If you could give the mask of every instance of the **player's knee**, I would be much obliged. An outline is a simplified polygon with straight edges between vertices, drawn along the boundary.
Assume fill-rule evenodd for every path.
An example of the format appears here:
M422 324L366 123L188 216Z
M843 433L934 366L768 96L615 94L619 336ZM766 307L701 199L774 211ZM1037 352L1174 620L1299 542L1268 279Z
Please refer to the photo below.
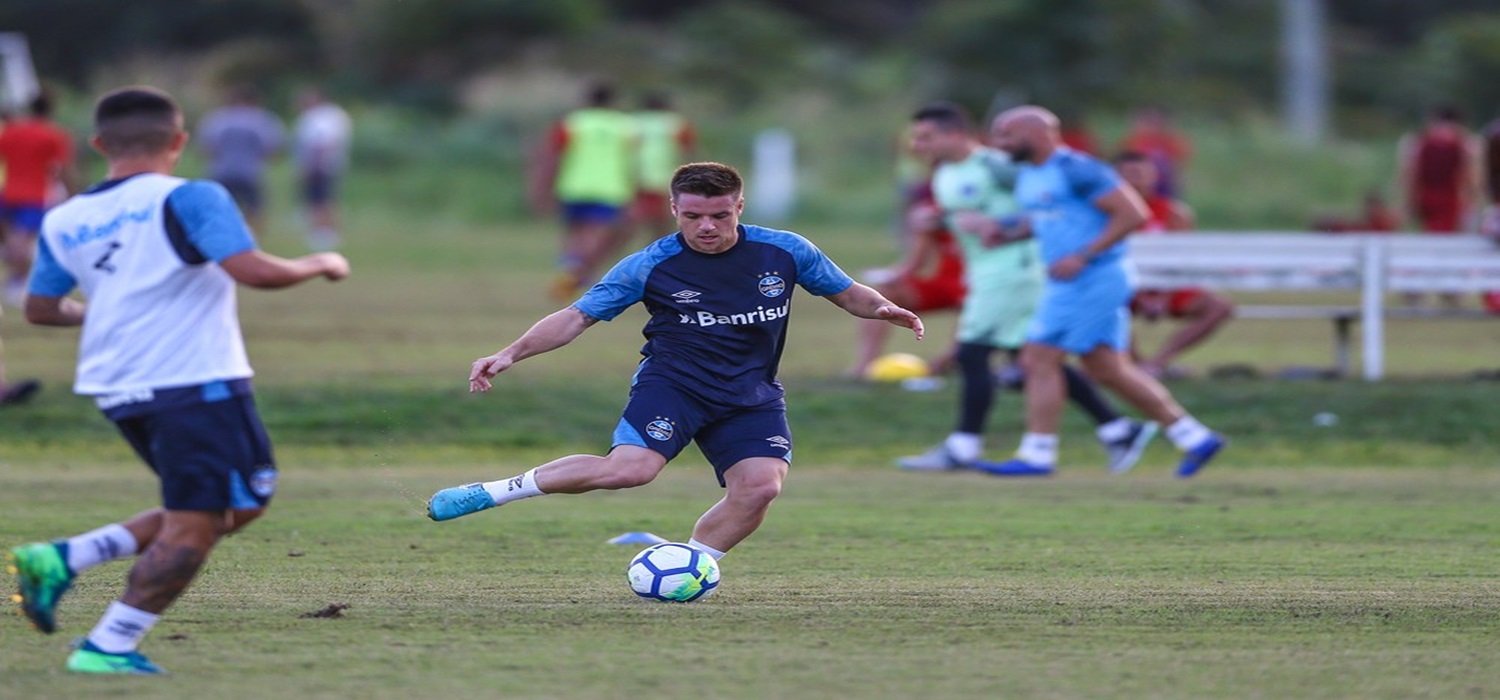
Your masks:
M262 507L251 509L233 509L227 512L223 524L221 535L226 535L239 531L260 517L267 510Z
M653 452L644 455L617 450L606 457L605 466L596 480L596 488L611 490L631 488L648 484L660 473L663 463Z

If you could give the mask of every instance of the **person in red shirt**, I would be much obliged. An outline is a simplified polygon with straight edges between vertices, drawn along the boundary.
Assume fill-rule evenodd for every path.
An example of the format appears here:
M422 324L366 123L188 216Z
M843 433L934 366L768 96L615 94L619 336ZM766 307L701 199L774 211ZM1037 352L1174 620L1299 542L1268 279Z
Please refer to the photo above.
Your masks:
M1192 144L1188 137L1173 126L1164 111L1158 108L1150 107L1136 111L1129 130L1119 145L1119 151L1143 154L1155 163L1158 173L1157 182L1153 193L1170 198L1179 196L1181 172L1192 154Z
M1409 214L1425 233L1450 234L1463 230L1466 219L1477 198L1478 182L1478 153L1474 138L1463 124L1461 116L1456 108L1445 106L1434 109L1423 128L1402 138L1398 146L1401 187ZM1441 298L1450 306L1459 306L1458 294L1444 293ZM1405 301L1413 306L1420 302L1420 295L1408 294Z
M892 267L867 272L865 282L899 306L921 312L960 309L966 293L963 256L957 240L944 226L941 211L933 201L930 184L914 186L908 197L904 222L905 256ZM881 354L889 334L887 322L862 320L859 325L856 361L848 373L855 378L865 378L871 365ZM940 374L952 367L957 347L951 344L942 354L928 362L929 374Z
M1496 244L1500 246L1500 119L1495 119L1486 126L1481 136L1483 160L1484 165L1482 175L1485 184L1484 193L1488 201L1486 209L1481 219L1480 233ZM1500 315L1500 291L1489 291L1482 295L1483 307L1491 314Z
M19 307L24 295L24 287L33 259L36 236L46 209L72 190L73 174L72 166L73 154L71 135L51 122L52 101L45 92L33 98L28 116L7 122L0 132L0 157L5 169L5 180L0 192L0 225L5 233L0 252L9 271L5 292L7 301ZM57 192L60 183L65 190L61 193Z
M1145 358L1133 345L1132 350L1141 368L1156 377L1169 376L1174 370L1172 361L1185 351L1203 342L1227 322L1234 314L1234 304L1221 294L1201 287L1166 290L1138 290L1130 303L1133 315L1152 322L1164 317L1185 321L1184 325L1162 343L1155 353ZM1154 193L1159 172L1152 158L1142 153L1127 151L1116 157L1115 166L1122 179L1142 195L1150 214L1138 234L1153 234L1191 230L1194 226L1194 215L1190 207L1181 201Z

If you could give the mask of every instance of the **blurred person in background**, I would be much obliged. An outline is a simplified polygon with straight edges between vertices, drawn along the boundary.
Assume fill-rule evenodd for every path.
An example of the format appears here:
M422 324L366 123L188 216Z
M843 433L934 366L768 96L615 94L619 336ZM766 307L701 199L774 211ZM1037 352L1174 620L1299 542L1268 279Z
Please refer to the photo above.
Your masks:
M265 201L265 171L270 160L281 152L286 143L286 130L280 118L261 106L260 92L252 86L243 84L231 88L227 104L205 115L198 126L197 143L207 157L208 176L228 190L242 211L253 233L260 234Z
M1189 414L1160 382L1134 364L1128 354L1130 334L1128 306L1132 291L1123 240L1147 221L1148 210L1138 194L1107 164L1062 145L1057 116L1039 106L1024 106L1005 111L992 121L991 143L1010 154L1020 166L1014 196L1030 220L1047 276L1041 302L1020 359L1026 376L1027 428L1013 460L997 465L1000 470L1018 469L1052 472L1058 460L1061 411L1066 390L1062 367L1069 353L1080 357L1088 375L1164 427L1166 436L1183 454L1175 474L1180 478L1192 477L1213 459L1228 442Z
M667 94L653 91L644 97L641 109L634 114L638 139L636 196L632 206L632 229L644 229L648 237L660 237L675 231L675 223L670 210L670 180L677 167L694 159L697 151L697 134L692 122L673 109ZM615 250L629 241L627 236L618 236Z
M587 87L584 106L565 115L551 129L534 167L530 184L533 208L538 211L560 210L564 228L558 274L548 291L555 300L569 300L596 281L597 272L629 225L629 208L637 195L637 122L631 114L615 107L616 95L614 85L600 82Z
M1480 161L1479 150L1474 137L1463 123L1461 113L1454 107L1445 105L1433 109L1424 125L1417 131L1404 135L1398 143L1398 176L1408 214L1424 233L1439 235L1457 233L1465 228L1467 219L1478 200ZM1456 308L1462 304L1457 293L1440 293L1444 305ZM1416 306L1422 303L1421 293L1407 293L1403 297L1407 305Z
M312 250L330 250L338 246L339 239L336 201L338 186L347 167L352 126L347 112L329 99L319 87L308 87L298 98L300 111L293 128L293 154L307 224L306 241Z
M1234 304L1223 295L1205 288L1168 289L1138 289L1130 301L1130 309L1135 317L1154 322L1164 317L1182 321L1183 325L1163 342L1156 351L1148 356L1141 355L1136 341L1131 343L1131 353L1143 370L1157 378L1185 375L1185 371L1175 366L1172 362L1185 351L1202 343L1232 318L1234 313ZM1113 161L1120 177L1140 195L1148 210L1147 220L1137 231L1141 234L1157 234L1192 230L1195 223L1195 213L1185 202L1155 193L1159 174L1154 160L1144 154L1127 151L1117 156Z
M24 304L24 288L34 259L36 238L46 211L75 188L76 181L71 134L52 121L53 102L49 94L44 91L34 97L28 107L27 115L7 120L0 130L0 161L4 167L4 184L0 191L0 252L7 267L4 294L5 303L18 308Z
M1173 125L1166 112L1160 107L1146 107L1136 111L1127 132L1118 145L1117 151L1142 153L1152 159L1158 170L1158 180L1154 193L1166 197L1174 198L1180 195L1183 171L1192 155L1193 149L1191 139Z
M1500 118L1496 118L1486 126L1481 136L1482 140L1484 193L1486 198L1486 206L1481 218L1480 233L1500 246ZM1490 291L1483 294L1483 305L1487 312L1500 315L1500 291Z
M956 360L962 381L955 427L942 442L922 454L898 459L901 468L917 470L946 470L976 467L983 458L983 437L996 392L996 376L990 362L997 351L1014 363L1032 323L1043 287L1043 270L1036 244L1012 194L1018 168L1007 154L977 142L971 117L957 103L939 102L920 108L912 117L912 149L935 164L932 180L933 199L946 228L957 237L964 259L966 291L959 319ZM1067 395L1094 420L1100 445L1107 451L1109 469L1116 474L1131 469L1158 426L1124 418L1101 396L1089 378L1070 367L1064 368ZM1013 475L1026 475L1025 470L1015 470Z

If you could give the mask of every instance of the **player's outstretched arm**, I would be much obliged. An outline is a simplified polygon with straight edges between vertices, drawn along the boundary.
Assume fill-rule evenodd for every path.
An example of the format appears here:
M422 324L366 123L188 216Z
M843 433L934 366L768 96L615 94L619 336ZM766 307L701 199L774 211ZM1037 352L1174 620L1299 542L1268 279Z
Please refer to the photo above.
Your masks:
M71 327L83 324L86 306L83 302L67 297L52 297L32 295L26 297L25 316L28 322L37 325Z
M491 378L523 359L559 348L575 339L598 320L570 306L542 318L519 338L503 349L491 355L477 359L472 363L469 378L470 392L484 392L492 388Z
M856 282L844 291L825 297L830 301L852 315L864 318L884 320L895 325L911 329L919 340L924 337L925 331L921 319L914 313L891 302L871 287Z
M282 258L257 249L253 249L227 257L218 263L231 277L241 284L260 289L279 289L294 285L315 277L324 277L331 281L339 281L348 276L350 269L348 261L340 254L331 252L319 253L291 259Z

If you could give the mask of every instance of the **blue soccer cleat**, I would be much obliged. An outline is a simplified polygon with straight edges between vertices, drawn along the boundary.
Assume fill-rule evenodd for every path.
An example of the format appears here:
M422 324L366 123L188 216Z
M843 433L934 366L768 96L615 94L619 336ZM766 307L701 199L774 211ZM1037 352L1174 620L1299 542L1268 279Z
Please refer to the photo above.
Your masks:
M66 668L69 672L90 674L143 675L157 675L166 673L163 669L157 666L143 655L134 651L121 654L115 654L104 652L86 639L69 656L66 663Z
M436 492L429 500L427 506L427 514L430 519L436 521L446 521L494 507L494 500L479 482L445 489Z
M1227 445L1227 440L1217 433L1210 433L1208 437L1193 448L1186 450L1179 464L1176 474L1177 478L1190 478L1199 471Z
M983 460L973 463L972 468L994 476L1051 476L1055 471L1055 466L1029 462L1019 458L1013 458L1008 460L998 462L984 461Z
M52 543L32 543L15 548L8 553L8 570L17 576L18 593L12 599L20 605L22 612L35 628L47 635L56 631L55 611L60 598L71 586L74 576L66 564L64 546Z

